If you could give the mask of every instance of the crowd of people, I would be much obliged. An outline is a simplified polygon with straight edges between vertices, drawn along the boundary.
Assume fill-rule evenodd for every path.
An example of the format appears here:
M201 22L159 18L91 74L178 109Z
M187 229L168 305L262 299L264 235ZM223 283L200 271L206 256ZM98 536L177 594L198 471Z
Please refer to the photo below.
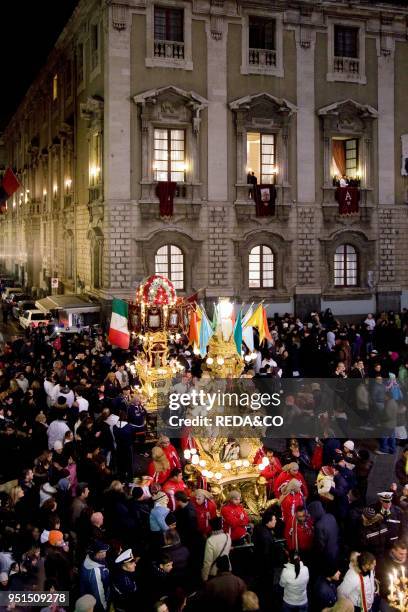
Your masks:
M252 463L264 466L259 473L267 482L268 507L260 517L249 514L239 489L230 488L221 505L216 503L210 489L191 477L183 451L183 440L170 440L167 436L152 437L151 423L135 386L139 383L126 364L141 350L135 337L128 352L109 346L103 327L88 333L62 334L52 341L45 326L32 329L1 344L0 364L0 591L69 592L75 612L138 611L142 612L219 611L368 611L389 610L390 574L404 570L408 577L408 454L405 407L408 400L407 312L369 315L358 324L338 322L328 310L323 314L312 313L305 321L287 315L269 320L272 340L256 351L256 358L247 363L246 377L303 380L298 393L285 396L285 418L297 424L316 418L324 422L321 437L262 438ZM348 420L337 406L325 406L317 383L307 385L307 378L331 378L338 384L347 379L356 380L357 410L367 428L367 439L337 436L333 423ZM196 386L206 365L182 336L171 344L171 354L184 368L180 384L187 393ZM373 500L369 494L374 454L395 454L395 470ZM383 435L378 441L370 440L370 423L381 424ZM65 607L55 604L48 608L54 612Z

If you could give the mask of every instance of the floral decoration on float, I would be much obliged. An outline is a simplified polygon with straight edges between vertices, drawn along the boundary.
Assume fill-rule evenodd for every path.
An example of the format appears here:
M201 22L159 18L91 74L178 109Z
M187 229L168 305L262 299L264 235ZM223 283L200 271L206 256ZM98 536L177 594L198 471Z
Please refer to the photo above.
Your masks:
M177 299L175 289L173 283L166 277L159 275L152 275L140 285L137 294L137 301L148 305L161 306L170 306L175 304Z

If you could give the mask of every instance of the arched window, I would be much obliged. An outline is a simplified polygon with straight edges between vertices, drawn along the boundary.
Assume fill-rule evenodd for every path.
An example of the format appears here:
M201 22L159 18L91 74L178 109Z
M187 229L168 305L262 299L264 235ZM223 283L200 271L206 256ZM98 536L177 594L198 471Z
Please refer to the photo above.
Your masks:
M358 280L358 257L356 249L351 244L345 244L337 246L334 256L334 285L338 287L344 287L357 286Z
M270 247L263 245L259 245L251 248L249 255L249 265L248 269L249 273L249 288L270 288L274 287L274 255Z
M155 255L155 273L165 276L173 283L176 290L184 290L184 255L180 248L174 245L167 244L158 249Z

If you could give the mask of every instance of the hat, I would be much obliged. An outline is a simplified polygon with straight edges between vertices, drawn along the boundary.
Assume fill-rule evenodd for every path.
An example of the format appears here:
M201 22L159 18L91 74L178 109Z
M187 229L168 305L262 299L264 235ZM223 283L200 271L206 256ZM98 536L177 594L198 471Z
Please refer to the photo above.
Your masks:
M295 462L290 462L282 467L282 470L287 472L288 471L298 471L299 469L299 467L297 463Z
M108 551L110 547L109 546L109 545L104 542L100 540L94 540L91 544L89 548L89 553L94 555L102 551Z
M76 601L75 606L74 612L88 612L94 608L97 602L94 596L90 594L87 594L82 596Z
M368 519L372 519L375 517L376 513L375 509L370 507L367 507L363 509L363 516Z
M53 546L55 546L59 544L63 538L63 534L61 531L57 530L50 530L49 535L48 542Z
M120 554L118 556L115 560L115 564L120 564L135 560L134 559L132 549L129 548Z
M63 443L59 440L57 440L54 444L53 448L54 448L55 451L62 450L63 448Z
M353 451L355 446L354 442L352 440L348 440L344 443L344 447L351 451Z
M331 477L335 475L335 471L333 467L331 466L323 466L321 469L322 473L326 476L331 476Z
M1 572L0 575L0 582L3 582L9 579L9 577L7 573L5 572Z
M378 496L380 501L389 502L391 502L393 497L393 492L387 491L388 492L383 492L377 493L377 497Z

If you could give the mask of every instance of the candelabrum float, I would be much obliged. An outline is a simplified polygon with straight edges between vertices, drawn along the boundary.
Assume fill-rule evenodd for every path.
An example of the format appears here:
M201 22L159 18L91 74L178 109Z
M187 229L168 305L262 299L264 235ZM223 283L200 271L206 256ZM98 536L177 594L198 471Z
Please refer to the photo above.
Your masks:
M236 380L243 375L245 364L249 365L255 358L252 327L257 327L262 341L268 335L265 310L261 304L256 308L250 306L243 317L241 309L236 316L234 304L227 299L221 299L214 306L214 315L211 322L203 306L177 298L173 283L163 276L155 275L150 277L139 286L135 301L129 304L129 330L140 338L142 349L135 361L128 365L140 382L140 391L147 409L152 414L157 414L158 409L165 408L174 379L181 375L184 368L170 355L169 344L180 339L180 334L187 334L195 354L203 357L203 375L200 383L204 385L223 386L227 381ZM253 465L254 457L261 444L260 439L244 437L228 438L206 428L195 428L189 435L191 442L183 452L186 461L185 472L192 485L209 489L220 506L224 502L230 489L239 489L248 511L255 517L272 503L267 494L267 482L262 473L267 464Z

